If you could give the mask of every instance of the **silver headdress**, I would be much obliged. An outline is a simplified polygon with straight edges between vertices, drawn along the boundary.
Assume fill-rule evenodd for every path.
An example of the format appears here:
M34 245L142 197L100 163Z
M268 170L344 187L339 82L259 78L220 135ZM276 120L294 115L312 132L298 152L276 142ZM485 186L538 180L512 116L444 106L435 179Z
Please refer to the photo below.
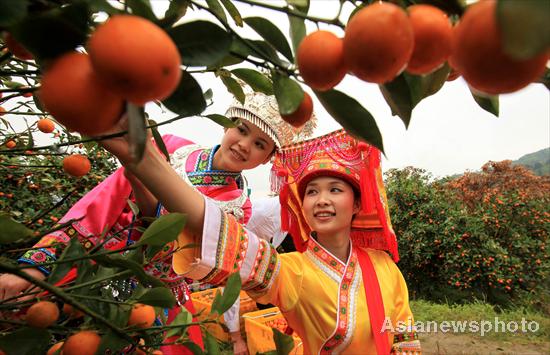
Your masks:
M246 91L244 105L235 100L226 112L226 116L231 119L234 118L244 119L252 123L258 127L272 139L278 149L282 147L308 138L312 135L315 128L317 120L314 113L308 122L302 127L298 129L289 124L282 119L280 114L275 96L271 95L266 95L260 92Z

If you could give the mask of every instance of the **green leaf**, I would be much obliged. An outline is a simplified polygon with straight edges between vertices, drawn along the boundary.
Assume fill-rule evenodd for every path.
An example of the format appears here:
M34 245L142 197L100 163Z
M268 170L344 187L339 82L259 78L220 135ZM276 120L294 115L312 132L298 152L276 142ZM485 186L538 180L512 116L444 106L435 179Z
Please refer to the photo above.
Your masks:
M255 30L256 32L289 60L292 62L294 61L292 53L289 45L286 38L280 30L272 23L268 20L264 18L260 17L249 17L244 19L244 22Z
M161 216L150 225L143 234L137 244L141 245L162 246L176 240L179 234L183 229L186 223L186 215L179 213L170 213L170 214Z
M215 337L208 332L206 332L205 337L205 349L207 354L212 355L217 355L221 354L218 342Z
M240 275L237 271L229 276L226 285L223 290L221 294L219 288L213 301L211 307L211 314L216 313L220 315L226 312L235 302L240 295L241 285L241 280Z
M162 102L167 109L184 117L186 117L200 114L206 109L206 103L201 88L197 82L190 74L185 71L182 71L182 77L178 86L171 96L164 100Z
M304 19L295 16L289 15L288 16L290 28L290 36L295 54L297 52L299 45L303 39L306 35L306 30L305 23Z
M110 15L121 13L124 11L120 10L112 6L108 1L109 0L88 0L88 3L90 7L91 12L93 13L100 12L104 12Z
M226 128L232 128L237 127L237 124L233 121L225 116L218 114L212 114L205 116L207 117L218 124Z
M173 328L169 329L166 333L165 338L169 338L170 337L178 334L183 335L183 332L192 321L194 316L184 307L180 307L180 311L178 314L170 324L171 327L178 326L183 326L180 328Z
M359 102L343 93L333 89L325 92L314 91L315 93L329 114L351 135L359 139L367 142L384 152L383 145L383 140L377 125L373 117Z
M186 341L181 344L184 346L188 349L195 355L200 355L207 354L195 343L190 341Z
M137 163L142 159L146 144L147 139L145 111L143 106L139 106L129 103L127 104L128 126L128 134L130 154L132 157L133 162Z
M17 1L9 0L0 0L0 27L3 28L8 27L13 25L24 18L27 14L27 9L29 4L28 0L21 0Z
M278 330L279 329L272 328L273 332L273 336L277 351L277 355L286 355L290 354L290 353L294 347L294 341L292 336L283 333Z
M499 97L497 96L483 96L476 94L472 91L472 95L475 101L481 108L497 117L499 116Z
M502 34L502 42L504 51L513 58L519 60L524 60L529 59L548 50L550 46L550 1L546 0L499 0L497 3L497 21Z
M174 295L168 288L164 287L155 287L157 288L148 289L142 296L138 298L138 302L156 307L167 308L171 308L175 306L177 302Z
M412 111L416 103L415 104L416 99L412 95L407 79L404 74L401 74L392 81L382 85L378 85L385 99L392 111L392 115L396 115L399 116L407 128L410 122Z
M0 214L0 244L13 243L33 236L33 231L28 228L22 224L11 219L8 215L4 214Z
M190 0L172 0L169 5L169 6L164 15L164 18L159 21L159 25L165 28L169 28L181 18L184 16L190 3Z
M147 19L151 21L155 22L157 19L151 7L151 3L147 0L127 0L126 5L131 9L133 14Z
M304 94L300 85L295 81L286 76L280 74L274 71L272 75L273 79L273 86L275 95L281 115L287 115L296 111L303 100Z
M309 8L310 2L309 0L286 0L287 3L299 9L306 14Z
M234 75L242 80L248 84L254 91L261 92L267 95L273 95L273 85L271 81L267 77L261 73L255 70L246 68L239 68L231 71Z
M223 75L219 78L221 78L222 82L226 87L229 92L242 104L244 104L245 99L245 95L241 86L236 80L231 77Z
M51 335L46 329L24 327L16 330L10 333L8 333L0 337L0 347L6 354L44 354L48 348Z
M421 99L419 101L438 92L443 86L446 82L446 80L451 70L451 68L446 62L442 67L431 73L427 75L420 76L421 95Z
M169 160L169 153L160 134L158 130L158 127L152 127L151 130L156 146L159 148L167 160ZM154 125L157 123L156 122L152 120L148 120L149 125Z
M145 285L150 285L156 287L165 287L163 282L148 274L143 270L142 265L134 261L125 259L125 258L119 255L107 256L109 255L95 255L91 258L101 265L109 267L118 267L129 270L137 277L139 281Z
M127 340L121 337L115 333L111 330L108 330L105 335L102 336L100 345L96 353L99 354L113 354L122 353L122 349L130 344Z
M90 12L88 6L83 2L76 2L66 6L54 9L50 11L31 15L26 17L11 28L13 36L38 59L50 58L54 58L65 52L73 50L78 46L84 44L87 38Z
M59 261L76 258L83 256L86 252L82 246L78 238L71 238L70 244L66 246L58 260ZM48 283L54 284L63 278L69 271L72 267L74 263L62 263L58 264L54 264L52 271L48 279Z
M218 0L206 0L209 9L217 16L218 20L224 23L227 23L227 18L225 12L223 8Z
M241 14L231 1L232 0L221 0L221 2L232 18L237 26L239 27L243 27L243 20Z
M206 101L207 100L211 100L213 97L213 93L212 89L209 89L205 91L203 95Z
M196 21L187 23L169 29L168 33L176 44L181 55L183 64L189 66L208 66L216 64L228 55L232 42L231 35L218 26L208 21Z

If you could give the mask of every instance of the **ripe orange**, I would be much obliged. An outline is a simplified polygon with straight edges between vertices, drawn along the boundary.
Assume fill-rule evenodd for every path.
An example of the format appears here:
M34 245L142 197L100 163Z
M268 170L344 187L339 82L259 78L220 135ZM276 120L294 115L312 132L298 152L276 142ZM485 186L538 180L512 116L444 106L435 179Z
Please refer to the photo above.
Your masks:
M42 118L37 122L37 126L40 131L44 133L50 133L54 131L55 127L53 121L47 118Z
M6 148L11 149L13 148L17 145L15 141L11 140L10 140L5 143Z
M131 311L129 319L127 325L130 326L136 326L140 328L146 328L150 327L153 323L156 317L155 313L155 309L151 306L138 303L134 305Z
M0 115L2 115L6 113L6 109L4 107L0 106Z
M10 32L6 32L4 36L4 42L8 48L11 53L16 57L23 60L30 60L34 59L33 55L30 52L14 39Z
M524 87L542 75L545 69L548 58L548 53L544 53L527 60L515 60L503 52L501 36L496 17L496 0L485 0L473 4L468 8L455 29L453 43L453 53L450 61L472 88L491 95L514 92Z
M63 347L63 355L94 355L99 347L101 341L101 337L94 331L80 331L66 339L65 344Z
M74 154L64 158L62 165L65 172L72 176L76 177L80 177L85 175L89 172L91 168L91 164L87 157L79 154Z
M414 33L414 45L412 55L407 65L407 72L418 75L423 74L427 74L435 70L443 64L451 54L453 29L451 24L445 12L432 5L425 5L421 4L408 7L409 17Z
M48 301L39 301L33 305L27 310L26 317L26 321L30 326L38 328L46 328L52 325L58 320L59 316L59 310L56 304L52 302Z
M178 84L181 76L181 59L178 49L175 44L165 31L151 22L141 17L130 15L115 15L95 30L88 43L88 49L94 68L98 74L109 86L117 94L135 104L142 105L151 100L160 100L166 98L174 91Z
M414 42L414 34L409 20L404 10L398 6L387 2L370 4L356 13L349 22L345 31L344 44L344 58L349 71L362 80L375 83L382 83L393 80L405 67L412 54Z
M297 128L301 127L311 118L313 111L313 103L312 99L308 93L304 91L304 96L302 101L296 110L292 113L288 115L281 115L282 119L293 126Z
M66 126L70 130L77 131L86 135L96 135L104 132L113 126L118 120L123 110L123 100L111 92L107 88L98 78L92 68L91 61L87 55L76 52L70 52L57 58L43 75L39 98L50 113L58 121Z
M65 342L59 342L55 344L48 350L46 355L52 355L56 354L56 351L62 347L64 343ZM60 354L64 353L62 351L58 353Z
M84 315L83 312L77 309L76 309L71 305L67 303L66 302L63 306L62 310L64 314L66 314L70 318L74 319L82 317Z
M307 85L316 90L325 91L330 89L337 85L345 76L347 70L344 63L343 48L343 41L331 32L320 30L310 34L303 39L298 48L297 55L297 64L301 75Z

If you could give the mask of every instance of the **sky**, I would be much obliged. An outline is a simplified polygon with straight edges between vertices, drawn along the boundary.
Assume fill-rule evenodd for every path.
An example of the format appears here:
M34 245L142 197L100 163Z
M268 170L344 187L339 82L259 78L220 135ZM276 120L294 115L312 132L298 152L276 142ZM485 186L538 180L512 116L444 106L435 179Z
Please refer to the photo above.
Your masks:
M392 117L390 109L383 98L377 85L363 82L348 74L336 88L355 98L373 115L382 133L386 155L382 162L384 170L409 166L425 169L437 177L478 170L486 161L514 160L524 155L550 146L550 98L548 90L542 84L533 84L515 93L500 96L500 117L496 117L480 108L474 101L466 84L462 78L446 83L438 93L424 100L414 109L408 130L398 117ZM205 118L187 118L160 128L160 132L180 135L201 144L209 146L220 142L223 132L221 127ZM219 80L212 74L193 74L203 90L212 89L214 102L204 114L223 113L233 99ZM265 165L245 173L253 192L252 197L262 197L269 193L269 166ZM288 33L288 21L285 14L236 3L243 16L266 16L286 34ZM318 119L318 126L313 136L318 136L340 128L316 99L308 87L303 86L304 90L309 91L314 100L314 109ZM329 19L337 13L337 1L313 0L309 14ZM146 109L150 116L158 122L173 117L171 112L163 112L157 105L149 104ZM213 20L210 16L194 11L185 15L184 22L199 19ZM162 0L152 0L155 12L161 15L168 4ZM246 28L237 30L247 38L260 38L251 30ZM339 28L322 26L340 36L344 33ZM316 29L315 24L306 22L308 34ZM342 18L347 18L346 13L350 9L344 9ZM274 5L283 4L278 1L269 1Z

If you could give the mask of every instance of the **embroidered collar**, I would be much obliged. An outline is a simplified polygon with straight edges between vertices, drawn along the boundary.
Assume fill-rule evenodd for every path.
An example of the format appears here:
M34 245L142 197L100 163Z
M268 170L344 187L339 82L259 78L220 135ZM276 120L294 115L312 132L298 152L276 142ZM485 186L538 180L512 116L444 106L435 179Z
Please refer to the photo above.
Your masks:
M318 242L311 236L308 241L308 244L306 253L311 260L316 264L326 273L337 282L340 282L346 267L346 264L344 263L327 250Z
M199 152L196 160L194 169L192 172L188 172L187 175L191 183L195 186L224 186L229 185L235 182L242 189L242 177L240 173L236 173L219 170L213 170L212 167L214 155L221 146L217 145L212 148L203 149Z

